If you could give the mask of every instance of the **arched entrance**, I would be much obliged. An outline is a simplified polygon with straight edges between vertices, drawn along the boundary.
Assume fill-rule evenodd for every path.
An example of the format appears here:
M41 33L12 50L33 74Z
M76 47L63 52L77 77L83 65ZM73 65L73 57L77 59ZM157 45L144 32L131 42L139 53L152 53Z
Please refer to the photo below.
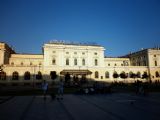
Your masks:
M79 85L83 84L87 82L87 75L91 75L93 73L91 71L87 70L64 70L59 73L65 77L65 80L68 84L68 80L70 82L72 79L73 83L74 84L79 84Z

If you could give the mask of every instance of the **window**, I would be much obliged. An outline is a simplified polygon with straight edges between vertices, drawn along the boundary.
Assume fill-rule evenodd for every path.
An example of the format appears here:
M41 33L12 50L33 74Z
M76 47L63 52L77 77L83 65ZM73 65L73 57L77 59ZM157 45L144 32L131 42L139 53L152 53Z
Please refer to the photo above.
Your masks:
M75 57L74 61L74 65L77 65L77 59Z
M82 55L85 55L85 52L82 52Z
M159 77L159 75L158 71L156 71L155 76L158 77Z
M137 72L137 78L141 78L141 73L139 72Z
M22 67L23 66L23 62L21 62Z
M52 60L52 65L55 65L56 63L56 61L54 57Z
M39 66L42 65L41 61L40 63L39 61Z
M110 64L107 65L110 66Z
M114 78L118 78L119 76L119 74L115 71L114 70L113 77Z
M0 73L0 80L6 80L6 73L2 71Z
M123 70L120 74L120 78L124 79L128 77L128 73L127 75Z
M85 66L85 59L82 59L82 65Z
M146 66L147 65L146 60L143 60L143 65Z
M155 66L157 66L157 61L155 61Z
M66 52L66 54L69 54L69 52Z
M19 79L19 75L17 71L16 71L12 73L12 80L18 80Z
M26 71L28 72L25 72L24 76L24 80L30 80L30 72Z
M97 70L95 73L95 78L99 78L99 74Z
M77 54L77 52L74 52L74 54Z
M117 66L117 64L114 65Z
M156 55L153 56L156 57Z
M133 78L133 74L134 74L131 70L129 73L129 77L132 78Z
M36 74L36 79L39 80L43 79L42 78L42 75L40 71L39 71L37 75Z
M66 65L69 65L69 59L67 57L66 61Z
M30 64L31 65L33 65L31 61Z
M109 72L107 70L105 73L105 78L109 78Z
M56 53L56 51L52 51L52 53Z
M14 62L11 62L11 65L14 65Z
M95 64L96 67L98 64L98 60L96 58L94 62Z
M51 79L54 80L58 77L57 76L56 71L51 71L50 74Z
M97 52L95 52L94 55L97 55Z

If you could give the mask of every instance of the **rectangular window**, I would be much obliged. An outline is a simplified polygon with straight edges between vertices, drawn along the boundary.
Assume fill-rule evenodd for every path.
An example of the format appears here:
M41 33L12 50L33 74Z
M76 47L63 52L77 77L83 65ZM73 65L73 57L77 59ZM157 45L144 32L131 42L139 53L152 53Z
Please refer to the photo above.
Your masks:
M77 65L77 59L75 57L74 61L74 65Z
M157 61L155 61L155 66L157 66Z
M56 64L56 60L54 59L52 59L52 65L55 65Z
M66 61L66 65L69 65L69 59L67 57Z
M85 59L82 59L82 65L85 66Z

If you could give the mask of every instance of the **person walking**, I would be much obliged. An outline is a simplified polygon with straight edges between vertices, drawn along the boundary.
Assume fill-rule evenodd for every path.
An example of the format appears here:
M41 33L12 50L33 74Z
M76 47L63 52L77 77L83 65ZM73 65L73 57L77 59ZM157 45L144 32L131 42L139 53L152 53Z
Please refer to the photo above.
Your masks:
M44 80L42 84L43 96L44 100L46 100L46 96L48 89L48 83Z
M61 99L62 101L63 98L64 86L63 80L61 78L58 86L58 91L57 100Z

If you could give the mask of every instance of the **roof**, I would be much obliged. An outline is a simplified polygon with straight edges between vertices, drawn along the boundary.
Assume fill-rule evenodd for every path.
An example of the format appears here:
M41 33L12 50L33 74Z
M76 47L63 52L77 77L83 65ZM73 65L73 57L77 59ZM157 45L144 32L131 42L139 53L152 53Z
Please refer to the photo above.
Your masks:
M79 42L74 42L61 40L55 40L51 41L47 44L51 44L64 45L73 45L86 46L102 46L98 44L93 42L87 42L83 43Z

